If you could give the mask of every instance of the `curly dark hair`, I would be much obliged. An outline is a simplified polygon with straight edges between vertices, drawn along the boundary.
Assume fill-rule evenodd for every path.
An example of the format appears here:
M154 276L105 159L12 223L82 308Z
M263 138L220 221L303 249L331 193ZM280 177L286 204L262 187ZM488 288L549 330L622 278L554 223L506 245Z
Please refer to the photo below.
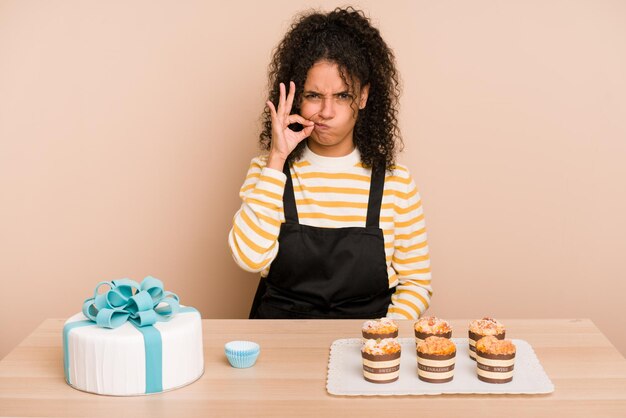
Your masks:
M269 98L277 108L279 97L279 82L287 84L292 80L299 86L303 86L309 69L319 60L327 60L338 65L342 79L353 91L356 84L363 86L369 84L369 95L366 107L359 111L353 134L354 143L359 150L363 165L367 167L384 167L390 170L395 161L395 152L403 145L397 118L400 89L394 54L382 38L378 29L373 27L363 11L348 7L339 8L327 13L309 12L299 15L279 45L275 48L269 68L268 79ZM271 150L272 127L270 110L266 108L262 116L263 129L260 135L261 148ZM303 140L288 157L289 164L301 158L304 147ZM300 113L301 89L296 92L291 113ZM300 130L302 126L296 125L293 130Z

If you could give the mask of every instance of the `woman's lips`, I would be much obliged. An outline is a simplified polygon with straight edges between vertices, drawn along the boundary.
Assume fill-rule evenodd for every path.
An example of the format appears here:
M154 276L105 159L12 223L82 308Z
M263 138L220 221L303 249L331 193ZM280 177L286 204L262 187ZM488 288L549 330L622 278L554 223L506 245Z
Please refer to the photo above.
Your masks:
M319 130L326 130L330 128L329 126L322 124L315 123L314 129Z

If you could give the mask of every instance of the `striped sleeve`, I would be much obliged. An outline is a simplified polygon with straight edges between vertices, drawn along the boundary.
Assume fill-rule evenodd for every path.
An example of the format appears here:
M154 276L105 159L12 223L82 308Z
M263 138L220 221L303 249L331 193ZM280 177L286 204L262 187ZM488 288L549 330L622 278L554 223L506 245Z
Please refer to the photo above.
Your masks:
M417 319L429 307L430 299L432 294L430 261L423 210L419 191L407 170L401 174L407 176L409 181L406 182L406 194L398 199L395 207L394 222L394 249L391 264L397 275L398 283L388 311L388 317L400 319Z
M238 265L246 271L255 272L260 272L267 268L276 256L278 251L278 238L281 224L284 220L282 197L286 181L285 173L265 167L265 161L260 158L254 158L252 162L240 191L242 205L233 218L233 226L229 233L229 246L234 259Z

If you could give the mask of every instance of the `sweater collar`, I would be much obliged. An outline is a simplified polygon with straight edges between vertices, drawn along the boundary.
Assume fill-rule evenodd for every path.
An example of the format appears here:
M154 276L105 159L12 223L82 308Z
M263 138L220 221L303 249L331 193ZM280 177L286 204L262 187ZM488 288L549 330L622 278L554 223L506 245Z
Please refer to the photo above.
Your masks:
M328 157L315 154L306 144L303 154L302 159L308 161L312 164L320 167L329 168L344 168L353 167L361 161L360 153L356 147L354 149L351 153L340 157Z

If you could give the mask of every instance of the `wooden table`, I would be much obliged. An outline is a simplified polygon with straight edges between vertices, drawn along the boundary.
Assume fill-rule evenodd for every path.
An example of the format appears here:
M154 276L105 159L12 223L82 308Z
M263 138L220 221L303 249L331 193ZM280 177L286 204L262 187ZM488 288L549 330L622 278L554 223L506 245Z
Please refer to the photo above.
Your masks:
M167 416L171 418L182 416L264 416L271 417L392 416L467 417L478 413L480 417L493 416L544 416L555 418L555 412L568 416L626 416L626 360L589 319L504 320L508 337L523 339L530 343L555 386L555 392L547 395L460 395L377 397L341 397L329 395L325 388L329 346L335 339L359 337L361 321L293 321L203 320L205 364L205 375L192 385L171 392L141 397L108 397L84 393L70 388L63 380L61 331L64 320L50 319L45 321L26 339L0 362L0 416L79 416L84 417ZM256 365L248 369L234 369L229 366L223 352L224 342L237 339L248 339L260 343L262 352ZM451 320L456 337L463 337L469 320ZM400 337L411 337L412 321L400 321Z

